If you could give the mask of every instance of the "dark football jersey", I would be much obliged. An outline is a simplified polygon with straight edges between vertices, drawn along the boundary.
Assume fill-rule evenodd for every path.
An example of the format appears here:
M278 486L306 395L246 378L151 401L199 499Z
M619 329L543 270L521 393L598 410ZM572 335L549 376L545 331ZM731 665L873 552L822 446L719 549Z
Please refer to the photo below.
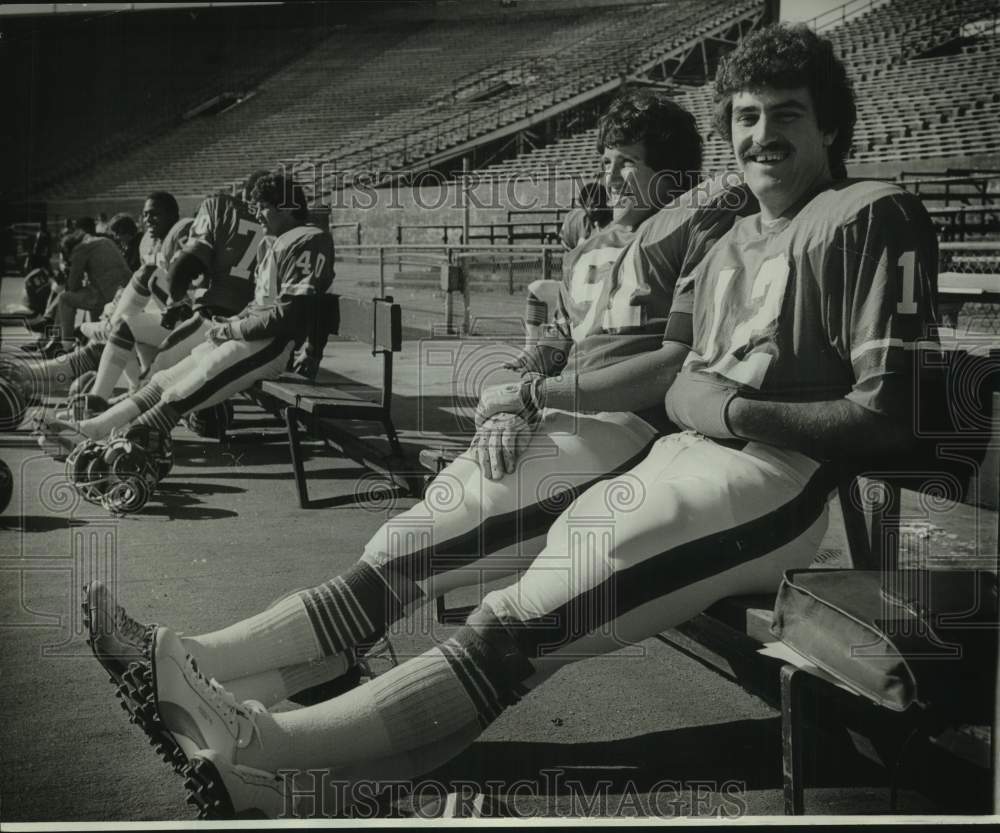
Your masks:
M205 278L193 293L196 308L204 307L223 315L230 315L240 312L253 298L253 278L258 247L266 233L244 203L228 195L211 195L203 201L196 215L185 250L197 256L204 266Z
M681 372L695 380L708 377L741 386L749 397L756 391L770 398L798 401L817 401L845 397L872 411L898 417L912 411L912 362L917 349L935 348L937 246L935 230L920 200L892 184L870 181L836 183L814 197L795 216L764 225L759 214L739 220L689 276L678 283L673 312L693 314L694 344Z
M273 309L280 300L292 297L325 293L332 283L334 272L334 249L332 239L328 232L314 226L299 226L275 238L267 238L261 246L260 261L256 276L254 299L247 311L253 313Z

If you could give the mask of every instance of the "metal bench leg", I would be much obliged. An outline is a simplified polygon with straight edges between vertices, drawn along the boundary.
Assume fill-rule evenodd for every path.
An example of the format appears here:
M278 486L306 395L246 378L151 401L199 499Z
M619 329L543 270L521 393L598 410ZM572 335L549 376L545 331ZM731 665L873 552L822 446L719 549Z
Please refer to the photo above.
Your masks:
M297 409L291 405L285 408L284 413L288 434L290 453L300 508L306 508L309 501L306 481L298 435Z
M784 810L785 815L804 815L803 777L803 740L802 699L801 683L805 675L792 665L787 664L782 667L780 674L783 778Z
M403 452L397 434L391 419L384 419L382 423L393 453L398 457L403 457Z

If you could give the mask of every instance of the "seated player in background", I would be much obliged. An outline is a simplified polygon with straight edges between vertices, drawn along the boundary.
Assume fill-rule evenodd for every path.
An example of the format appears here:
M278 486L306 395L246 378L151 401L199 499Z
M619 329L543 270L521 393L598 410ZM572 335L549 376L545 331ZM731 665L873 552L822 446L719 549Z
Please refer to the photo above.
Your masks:
M604 174L599 174L593 180L583 183L578 191L577 206L569 211L564 219L560 229L560 240L566 251L570 251L597 230L604 228L612 219L613 213L608 204L608 196L602 180Z
M107 235L117 243L129 267L133 272L139 268L141 264L139 247L140 243L139 229L135 221L129 214L123 212L114 215L107 223Z
M47 397L64 395L81 376L98 370L111 331L110 320L121 299L128 291L127 286L135 283L138 274L145 274L145 270L155 267L165 238L178 219L178 206L173 196L163 191L151 193L145 202L143 221L146 228L140 246L144 259L138 273L133 274L128 285L117 292L111 302L105 305L99 320L82 323L79 333L87 339L87 343L67 353L60 352L53 356L47 349L43 354L52 356L44 360L21 358L14 369L24 380L30 396L39 401L44 401ZM50 322L58 303L57 293L62 289L57 286L52 290L47 313L43 313L43 323L47 317Z
M326 293L334 276L334 244L328 232L307 224L308 206L301 188L278 173L256 177L250 197L255 215L266 234L256 255L256 272L253 300L241 312L228 317L216 316L189 355L157 372L135 393L91 419L60 426L84 440L95 440L115 433L123 439L131 463L119 470L125 487L110 494L111 508L122 512L140 509L171 460L170 432L185 414L219 404L264 378L274 378L284 371L292 353L311 330L317 309L316 296ZM76 473L83 470L82 457L100 457L107 449L104 443L82 442L70 462ZM199 330L203 316L192 318ZM108 486L116 486L113 471ZM178 257L170 271L174 274Z
M595 482L629 468L644 455L666 421L662 415L662 397L685 352L663 342L663 327L675 281L729 228L740 211L751 211L740 188L734 196L715 180L670 202L644 228L655 224L655 235L641 235L644 251L627 260L624 276L609 270L592 277L626 289L619 314L632 325L591 332L574 347L570 366L560 379L545 380L534 393L549 400L524 427L531 438L520 458L500 460L488 444L471 449L447 467L429 487L426 499L384 525L370 540L359 563L344 575L281 602L269 613L235 624L230 629L190 640L204 669L246 698L273 703L306 686L336 675L352 664L355 649L373 642L411 606L456 588L515 573L531 564L559 510ZM642 109L611 109L601 124L609 139L608 179L615 189L630 192L619 210L670 200L670 191L650 195L658 170L666 173L659 183L695 181L701 164L701 142L692 116L664 99L645 99ZM106 588L94 585L88 599L94 649L113 677L120 680L128 660L141 657L143 627L136 625L111 600ZM229 660L213 649L216 644L240 644L273 613L277 629L294 620L303 638L320 640L322 660L290 663L278 652L256 656L238 649ZM498 414L495 422L507 431L516 422ZM656 275L645 269L655 258L662 271ZM298 616L316 617L314 637L307 622ZM647 303L628 310L634 297ZM610 292L611 307L617 310L617 297ZM503 476L506 465L517 472ZM644 161L655 158L657 170Z
M115 387L123 374L128 378L130 390L136 388L145 376L169 365L169 354L159 352L160 346L169 333L160 323L168 299L164 285L170 264L186 242L194 218L182 218L175 223L152 253L152 261L143 265L134 273L105 322L102 336L106 343L102 353L93 384L78 411L81 418L93 417L106 410Z
M119 288L125 285L130 275L130 271L122 253L112 240L80 231L75 231L63 236L60 245L60 251L67 273L65 288L59 296L55 312L55 322L64 352L71 352L74 348L73 336L77 311L82 310L90 313L93 318L99 317L105 305L112 300Z
M158 327L148 333L148 341L162 335L156 350L143 350L145 367L156 364L158 369L171 367L202 344L215 316L232 316L243 310L253 297L253 287L250 279L264 231L247 205L248 188L265 172L257 171L250 175L236 197L223 193L210 195L201 203L184 245L171 259L166 277L156 282L163 290L157 302L163 308ZM165 235L177 222L177 204L171 195L155 191L146 201L143 211L147 232L140 247L148 263L155 263ZM104 368L99 394L105 399L135 352L134 334L119 321L113 328L115 339ZM42 445L59 454L75 446L81 438L75 420L60 413L45 425ZM152 294L148 281L153 273L145 270L133 283L131 290L127 290L122 317L127 318L147 305ZM96 412L82 415L97 418ZM107 436L110 429L94 438Z
M761 211L738 221L678 285L664 337L688 358L665 396L667 414L683 431L660 438L640 463L620 476L599 482L572 503L549 531L546 547L514 585L488 593L460 630L425 653L329 702L290 712L269 712L256 703L240 701L208 676L232 678L276 664L315 662L371 635L386 615L419 595L411 562L394 571L390 553L366 552L362 569L280 603L259 616L215 633L183 640L166 627L151 630L149 661L127 676L125 690L138 721L157 743L169 743L192 762L183 768L193 800L207 812L260 810L270 816L291 815L296 789L316 789L307 771L321 768L346 790L328 810L343 813L356 779L414 777L443 763L473 741L510 705L569 663L632 644L688 619L724 596L774 591L784 570L809 566L827 527L827 503L835 485L834 468L844 457L906 453L912 444L913 364L935 327L936 236L921 201L891 183L847 181L845 165L856 119L853 89L831 43L808 29L775 24L752 33L721 62L715 83L716 127L728 139Z

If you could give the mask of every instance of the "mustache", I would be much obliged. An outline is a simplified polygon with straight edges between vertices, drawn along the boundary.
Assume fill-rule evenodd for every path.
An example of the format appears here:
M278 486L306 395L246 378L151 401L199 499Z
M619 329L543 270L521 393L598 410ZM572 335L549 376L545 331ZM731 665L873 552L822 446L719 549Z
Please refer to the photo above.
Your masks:
M790 152L790 148L787 144L780 142L774 142L763 145L754 142L748 147L744 148L741 152L741 158L745 158L767 152Z

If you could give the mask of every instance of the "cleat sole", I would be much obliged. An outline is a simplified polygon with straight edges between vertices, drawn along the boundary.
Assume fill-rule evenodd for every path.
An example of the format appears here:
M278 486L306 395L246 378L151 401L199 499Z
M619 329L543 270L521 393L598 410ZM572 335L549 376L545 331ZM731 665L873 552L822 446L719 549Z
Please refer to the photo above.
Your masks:
M152 667L147 663L133 662L123 677L125 690L122 696L123 707L130 712L130 721L138 726L146 734L149 744L162 760L178 774L183 776L189 763L187 758L161 720L155 704L155 690L152 683Z

